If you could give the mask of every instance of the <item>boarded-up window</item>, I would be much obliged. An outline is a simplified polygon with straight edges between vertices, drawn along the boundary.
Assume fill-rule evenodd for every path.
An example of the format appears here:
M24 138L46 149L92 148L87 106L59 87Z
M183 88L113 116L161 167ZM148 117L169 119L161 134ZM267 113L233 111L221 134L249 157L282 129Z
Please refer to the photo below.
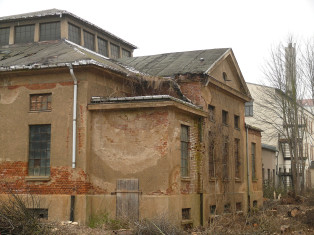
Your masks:
M4 45L8 45L9 44L9 40L10 28L8 27L4 28L0 28L0 46Z
M49 94L34 94L30 95L30 111L47 111L51 110L51 97L52 97L51 93L47 93Z
M74 25L70 24L68 26L68 36L69 40L79 45L80 45L81 41L81 32L80 28Z
M128 218L134 220L138 220L139 216L139 183L138 179L120 179L118 180L117 181L117 190L116 213L118 218Z
M51 125L49 124L47 125L33 125L29 126L29 157L28 172L30 176L46 176L50 175L50 152L51 130Z
M15 29L15 43L23 43L34 42L34 32L35 26L33 25L25 25L23 26L16 26Z
M181 125L181 176L183 177L187 177L189 174L188 167L189 169L189 163L188 159L189 155L189 127L184 125Z
M49 23L44 23L40 24L40 41L55 40L60 39L61 37L60 22L53 22Z

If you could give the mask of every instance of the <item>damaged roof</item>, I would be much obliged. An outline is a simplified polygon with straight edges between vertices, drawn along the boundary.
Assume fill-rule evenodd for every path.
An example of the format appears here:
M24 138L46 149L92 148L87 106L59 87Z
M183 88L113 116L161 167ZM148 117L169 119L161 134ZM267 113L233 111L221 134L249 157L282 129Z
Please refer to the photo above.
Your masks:
M0 17L0 23L2 23L20 20L24 20L36 18L51 16L59 16L60 18L64 15L66 15L75 18L75 19L80 21L93 27L96 29L101 31L109 36L114 39L116 39L124 43L134 49L138 48L134 45L126 41L107 31L99 27L84 19L79 17L72 13L65 10L55 9L56 8L53 9L45 10L27 13Z
M26 69L32 69L52 67L63 67L70 63L74 65L86 65L91 64L95 65L128 75L134 75L139 73L138 71L119 64L116 61L103 56L71 42L63 39L61 40L51 41L32 43L18 44L0 47L0 71L8 71Z
M201 74L205 73L223 56L231 49L229 48L222 48L218 49L201 50L183 52L169 53L156 55L135 57L126 58L118 59L123 63L135 68L140 71L155 76L167 77L171 77L177 74Z

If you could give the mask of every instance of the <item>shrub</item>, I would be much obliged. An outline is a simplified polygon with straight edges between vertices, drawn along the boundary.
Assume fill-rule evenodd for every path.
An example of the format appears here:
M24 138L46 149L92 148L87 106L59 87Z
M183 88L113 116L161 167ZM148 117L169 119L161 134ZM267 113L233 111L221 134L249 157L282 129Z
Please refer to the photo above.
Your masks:
M38 208L39 203L38 199L31 195L27 195L25 198L17 194L12 193L8 195L8 199L2 199L0 202L0 234L26 234L24 235L33 234L49 234L49 228L44 225L40 220L34 209Z
M107 212L103 212L96 215L92 215L90 218L89 223L89 227L94 228L103 228L111 230L126 229L130 228L129 227L129 220L126 218L122 218L116 219L110 218L109 213Z

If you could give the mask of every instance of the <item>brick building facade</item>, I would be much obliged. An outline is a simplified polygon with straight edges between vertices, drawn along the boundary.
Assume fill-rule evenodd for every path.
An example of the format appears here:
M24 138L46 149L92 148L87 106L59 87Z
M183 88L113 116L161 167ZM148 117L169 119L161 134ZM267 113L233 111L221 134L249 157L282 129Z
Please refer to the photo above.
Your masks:
M260 131L244 124L244 103L252 99L231 48L176 53L136 58L131 56L135 46L67 12L53 9L39 13L0 18L0 34L9 32L9 38L0 43L0 118L5 121L0 123L0 191L3 197L11 191L24 195L29 193L36 194L41 200L41 208L48 210L48 218L54 220L74 220L85 224L92 215L106 211L112 216L127 215L137 218L150 218L164 213L177 224L206 225L212 215L240 211L247 212L249 205L262 206L260 151ZM109 57L116 49L108 49L112 45L120 45L120 53L114 59L125 56L118 61L102 56L102 42L90 49L85 30L94 35L94 42L99 42L98 38L106 39ZM41 26L59 19L60 38L40 40ZM17 27L34 24L34 41L16 43ZM70 33L74 24L79 29L81 41L76 43ZM256 178L247 177L253 168ZM254 152L248 146L256 146Z

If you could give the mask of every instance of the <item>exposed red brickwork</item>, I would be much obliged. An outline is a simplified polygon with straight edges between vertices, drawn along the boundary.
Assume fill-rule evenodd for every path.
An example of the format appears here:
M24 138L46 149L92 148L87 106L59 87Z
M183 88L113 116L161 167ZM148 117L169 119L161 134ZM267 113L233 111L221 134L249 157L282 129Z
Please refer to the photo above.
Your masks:
M52 167L51 172L50 181L26 181L25 177L27 176L27 163L18 161L19 162L2 162L0 165L0 175L1 179L0 184L0 193L7 193L11 190L16 193L50 194L92 194L107 193L98 187L94 187L88 180L87 174L81 169L73 169L69 167Z
M202 101L201 92L201 83L198 81L194 82L184 82L180 83L180 87L183 94L188 98L195 104L197 105L201 105L201 99Z

